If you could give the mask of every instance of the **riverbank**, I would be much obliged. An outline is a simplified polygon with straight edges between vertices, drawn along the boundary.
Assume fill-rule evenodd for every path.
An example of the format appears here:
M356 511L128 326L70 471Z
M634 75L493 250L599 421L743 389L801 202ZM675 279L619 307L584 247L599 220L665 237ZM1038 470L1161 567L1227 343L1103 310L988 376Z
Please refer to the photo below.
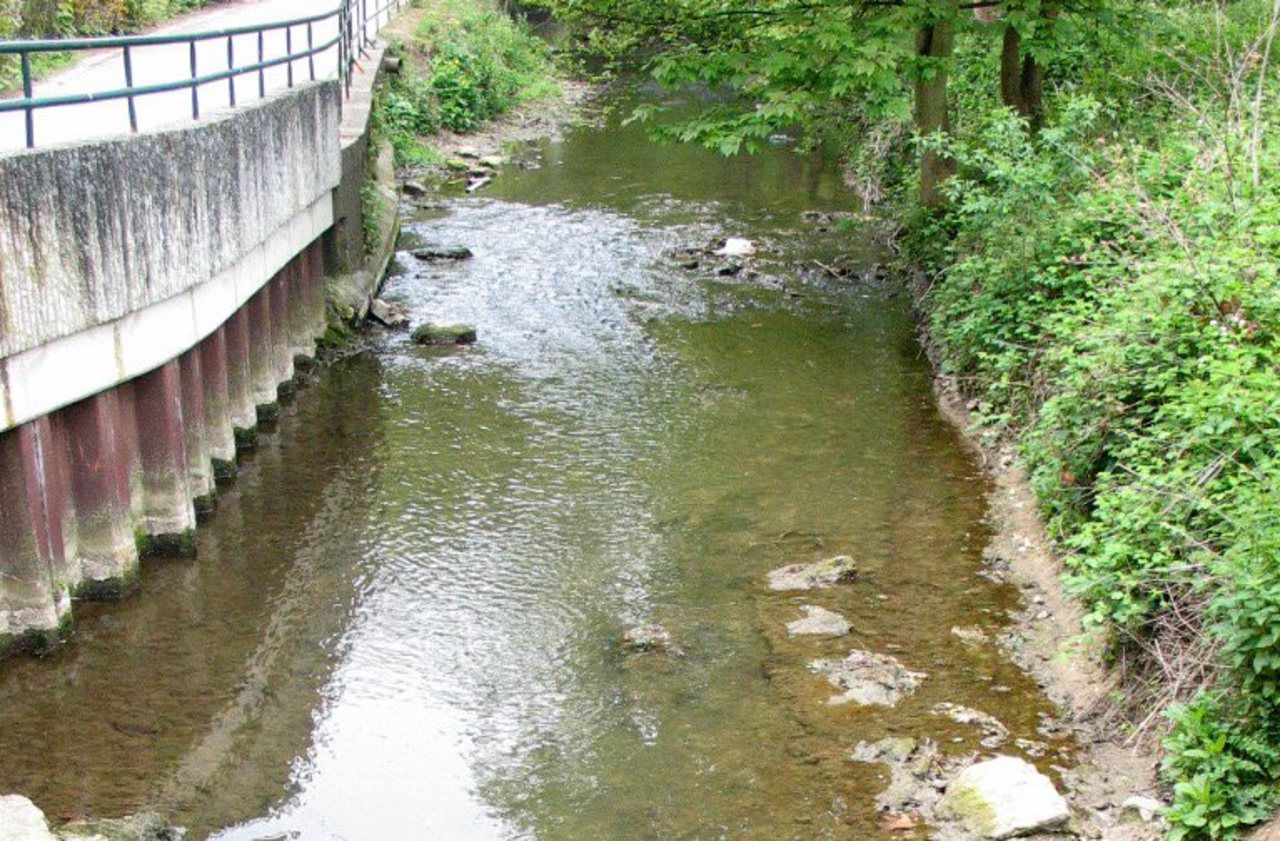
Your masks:
M1105 725L1103 733L1159 757L1174 838L1231 839L1268 817L1276 804L1280 734L1277 730L1280 532L1274 501L1280 471L1276 453L1280 354L1276 345L1275 195L1266 178L1276 165L1274 70L1266 59L1277 26L1273 6L1256 1L1225 8L1143 8L1133 22L1149 35L1150 48L1136 53L1119 33L1101 30L1089 46L1121 70L1103 77L1069 66L1048 79L1046 125L1036 134L982 93L983 80L961 61L957 73L960 130L944 147L958 167L946 207L934 214L911 213L900 235L903 268L933 279L919 298L926 344L941 376L942 403L983 449L998 487L992 514L1008 530L1014 574L1041 587L1023 624L1029 666L1066 705ZM1043 514L1044 552L1017 523ZM1088 641L1064 673L1055 652L1079 639Z
M1061 724L1080 745L1072 767L1062 774L1066 795L1076 814L1080 836L1118 841L1152 841L1163 836L1168 826L1159 820L1144 820L1138 810L1125 807L1134 798L1161 799L1157 774L1159 756L1150 740L1130 740L1119 735L1115 695L1124 686L1121 677L1108 665L1104 642L1086 628L1084 607L1063 586L1064 562L1046 533L1035 494L1010 442L984 440L981 426L954 380L940 374L935 380L935 393L942 415L958 429L990 480L987 520L992 534L983 554L991 577L1014 584L1022 595L1022 607L999 642L1002 650L1032 677L1063 714Z

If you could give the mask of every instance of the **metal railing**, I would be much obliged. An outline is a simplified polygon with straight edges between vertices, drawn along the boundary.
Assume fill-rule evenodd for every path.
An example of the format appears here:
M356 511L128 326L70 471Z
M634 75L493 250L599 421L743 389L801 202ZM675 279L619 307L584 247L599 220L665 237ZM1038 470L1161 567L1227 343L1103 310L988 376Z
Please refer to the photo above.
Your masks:
M200 87L227 81L230 107L237 106L236 79L257 73L259 99L267 96L266 70L285 65L287 88L295 85L295 66L305 61L307 78L316 80L316 58L337 48L338 75L346 95L350 94L353 71L361 57L366 57L385 16L387 20L411 0L341 0L340 5L328 12L287 20L202 32L136 36L0 41L0 56L15 55L19 58L22 93L18 98L0 100L0 114L19 111L25 112L26 147L35 148L35 114L40 109L125 99L131 132L138 132L137 99L145 96L190 89L192 120L200 120ZM125 87L35 98L31 56L35 54L105 50L121 50ZM141 85L134 85L134 55L143 48L187 44L189 75L172 81ZM226 68L201 72L196 48L198 43L226 40ZM246 36L256 36L256 60L237 65L235 41ZM285 54L266 57L265 35L283 30L285 38ZM337 22L337 34L317 44L316 30L331 21ZM295 36L305 40L295 51Z

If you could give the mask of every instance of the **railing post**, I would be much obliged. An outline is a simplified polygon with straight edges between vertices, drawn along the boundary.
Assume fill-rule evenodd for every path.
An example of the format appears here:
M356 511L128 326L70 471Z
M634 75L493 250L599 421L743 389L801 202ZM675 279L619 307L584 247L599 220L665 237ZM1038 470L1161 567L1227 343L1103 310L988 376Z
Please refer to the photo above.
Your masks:
M231 74L228 78L230 107L236 107L236 97L235 84L236 78L234 72L234 36L228 35L227 40L227 52L228 70Z
M199 103L197 57L196 42L193 40L189 42L189 59L192 81L191 89L192 111L193 120L199 120L200 113L199 108Z
M287 87L292 88L294 84L294 68L292 40L292 26L286 26L286 43L287 69Z
M313 49L313 24L309 21L307 24L307 42L309 69L310 80L314 82L316 77L315 72L315 65Z
M34 110L29 101L33 98L32 77L29 53L23 52L21 56L21 69L23 94L28 103L25 109L25 122L26 144L27 148L34 148L35 143L34 132Z
M126 45L123 49L123 57L126 88L131 91L133 87L133 72L130 46ZM138 126L135 99L131 92L127 99L129 120L131 131L135 133L138 131Z
M260 99L265 97L266 92L265 81L265 69L261 66L265 60L264 37L264 31L260 29L257 33L257 51L259 68L258 73Z

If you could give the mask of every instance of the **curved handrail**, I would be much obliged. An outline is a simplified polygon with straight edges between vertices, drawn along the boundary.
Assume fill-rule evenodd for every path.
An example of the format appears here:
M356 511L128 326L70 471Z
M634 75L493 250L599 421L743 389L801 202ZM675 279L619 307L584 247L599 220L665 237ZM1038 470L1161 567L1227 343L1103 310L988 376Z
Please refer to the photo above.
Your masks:
M258 98L266 97L265 70L288 65L287 86L293 88L295 63L306 61L311 81L316 78L315 57L338 48L338 78L349 95L354 65L373 42L369 22L380 23L383 15L401 8L409 0L373 0L370 13L371 0L342 0L331 10L296 18L200 32L68 39L0 40L0 56L17 55L21 64L22 94L16 98L0 99L0 114L18 111L25 112L26 148L35 147L35 112L39 109L127 99L130 130L138 132L136 98L180 90L191 91L191 119L200 120L200 87L214 83L227 81L230 106L236 107L236 78L255 73L259 75ZM115 48L122 52L125 81L124 88L37 97L33 95L33 78L30 56L39 53L84 51ZM190 75L171 81L135 86L133 79L133 53L139 48L179 44L188 44ZM201 73L198 68L196 44L226 39L226 69ZM235 38L257 35L257 61L236 65ZM263 35L284 30L286 42L284 55L266 58ZM334 20L338 23L338 35L316 44L314 26ZM296 29L305 29L305 46L295 50L293 43Z

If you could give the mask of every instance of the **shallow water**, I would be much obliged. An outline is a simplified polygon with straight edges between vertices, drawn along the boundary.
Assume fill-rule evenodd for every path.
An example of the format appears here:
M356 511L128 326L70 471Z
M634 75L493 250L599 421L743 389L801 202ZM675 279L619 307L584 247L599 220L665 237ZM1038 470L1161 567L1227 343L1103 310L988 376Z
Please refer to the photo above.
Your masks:
M852 207L833 162L780 149L740 160L649 143L640 130L608 122L535 147L538 169L508 168L489 190L406 220L405 248L420 242L471 246L475 260L429 266L403 254L383 296L408 303L416 319L474 322L482 340L471 350L443 351L413 346L403 333L375 332L372 351L334 366L303 391L200 532L199 561L148 563L140 595L122 604L84 608L74 642L49 660L8 663L0 671L0 789L24 792L55 818L163 809L203 839L869 839L913 836L883 831L871 800L887 780L883 769L847 759L855 743L889 734L930 735L956 754L976 749L981 734L929 712L941 700L970 705L1000 717L1016 737L1036 738L1040 715L1051 711L1031 682L991 648L965 647L950 628L977 624L998 633L1017 594L981 577L985 483L952 429L938 416L903 294L871 272L837 281L809 268L847 255L871 267L877 254L857 231L819 232L801 212ZM895 709L826 705L834 690L806 664L857 647L892 654L929 678ZM854 585L806 594L772 594L762 584L768 569L837 554L858 558L864 574ZM667 252L727 235L751 236L768 253L731 279L678 268ZM787 639L801 604L826 605L851 619L855 632L842 640ZM624 655L618 643L625 628L647 621L668 627L684 656ZM1040 766L1062 760L1055 744Z

